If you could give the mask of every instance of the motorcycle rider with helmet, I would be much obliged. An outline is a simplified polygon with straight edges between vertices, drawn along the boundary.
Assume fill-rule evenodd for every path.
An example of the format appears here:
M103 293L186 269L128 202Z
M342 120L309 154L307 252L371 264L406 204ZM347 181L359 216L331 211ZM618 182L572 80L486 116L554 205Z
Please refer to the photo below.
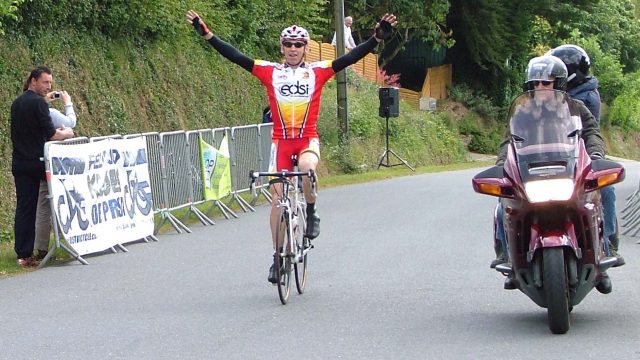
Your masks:
M563 61L553 55L545 55L529 60L526 72L526 81L523 85L524 91L537 90L558 90L565 91L569 71ZM581 136L585 144L586 150L592 159L604 159L605 150L604 141L600 133L598 123L593 115L582 101L571 98L571 106L576 109L580 117L582 125ZM496 259L491 262L491 268L495 268L495 266L509 261L504 228L502 202L499 200L494 213L494 249L496 253ZM502 166L506 160L510 136L509 129L501 145L496 165ZM602 293L609 293L612 287L610 279L604 271L601 278L595 288ZM516 287L512 277L506 277L504 289L515 289Z
M572 98L581 100L594 116L599 125L601 101L598 89L598 79L588 74L591 64L590 58L584 49L576 45L570 44L564 44L549 51L547 54L555 56L561 59L567 67L568 72L567 85L567 91ZM600 190L603 207L604 231L604 237L608 244L609 255L617 258L618 260L614 267L620 266L625 264L625 260L619 253L619 244L618 223L616 215L615 199L616 201L615 189L612 185Z

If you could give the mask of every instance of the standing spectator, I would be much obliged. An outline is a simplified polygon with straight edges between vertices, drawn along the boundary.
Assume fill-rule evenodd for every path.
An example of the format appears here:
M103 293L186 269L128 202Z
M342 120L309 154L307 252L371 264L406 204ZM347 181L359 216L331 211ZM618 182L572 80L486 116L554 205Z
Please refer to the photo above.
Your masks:
M15 184L17 201L16 206L14 224L15 244L14 248L17 255L17 264L22 267L37 266L39 261L32 257L35 237L35 221L40 181L45 179L45 167L42 159L44 155L44 143L49 140L61 140L73 137L73 130L69 128L56 129L53 124L45 97L50 92L53 81L53 75L49 68L42 66L32 70L27 80L28 85L27 90L12 103L11 110L12 172Z
M40 184L37 208L35 228L35 242L34 251L36 251L36 259L41 260L46 256L48 252L51 227L51 217L52 217L47 181L41 179ZM70 95L65 91L49 92L44 99L49 103L55 100L61 99L64 105L64 114L52 106L49 109L50 115L55 128L74 128L76 124L76 117Z
M349 50L351 50L356 47L356 45L352 35L351 28L353 21L352 17L348 16L344 18L344 46ZM333 37L331 44L335 47L336 45L337 47L336 35L335 31Z

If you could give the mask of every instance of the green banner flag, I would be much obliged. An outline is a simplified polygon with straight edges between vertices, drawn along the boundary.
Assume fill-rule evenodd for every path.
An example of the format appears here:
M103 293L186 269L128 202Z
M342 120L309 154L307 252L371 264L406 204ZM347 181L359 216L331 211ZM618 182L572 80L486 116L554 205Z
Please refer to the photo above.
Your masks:
M223 198L231 193L231 183L230 160L227 137L226 136L221 140L220 149L217 149L200 138L200 149L202 170L203 190L205 200L218 200Z

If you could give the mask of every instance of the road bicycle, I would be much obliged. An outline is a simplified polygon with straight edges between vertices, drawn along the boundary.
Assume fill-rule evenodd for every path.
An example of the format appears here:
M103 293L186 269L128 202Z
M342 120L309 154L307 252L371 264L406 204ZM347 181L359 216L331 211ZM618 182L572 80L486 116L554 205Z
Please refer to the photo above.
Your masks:
M251 188L255 197L255 184L261 176L270 178L269 185L282 184L282 187L275 187L275 195L272 201L277 201L277 206L280 210L279 221L276 230L276 238L279 244L276 258L276 265L278 273L278 280L277 285L279 297L283 305L287 303L291 290L291 273L294 273L296 287L299 294L303 293L307 284L308 253L313 246L305 235L306 229L306 204L302 198L303 194L301 186L303 177L309 177L312 185L312 191L316 191L316 179L314 171L301 172L296 171L259 172L252 171L249 175L251 179Z

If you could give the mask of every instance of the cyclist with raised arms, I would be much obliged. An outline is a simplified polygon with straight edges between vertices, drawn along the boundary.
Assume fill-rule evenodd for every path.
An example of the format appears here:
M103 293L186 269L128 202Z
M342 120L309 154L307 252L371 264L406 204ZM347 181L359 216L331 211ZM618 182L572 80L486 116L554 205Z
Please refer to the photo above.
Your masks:
M375 27L373 36L346 54L334 60L327 60L307 64L303 61L308 50L309 34L303 27L293 25L283 30L280 37L281 52L284 56L284 63L278 63L252 59L219 38L210 31L201 16L190 9L186 15L188 22L192 24L196 32L206 40L224 57L248 71L258 78L266 88L273 121L272 147L269 171L292 170L292 155L297 155L299 171L315 171L320 159L319 138L316 128L320 105L321 92L325 83L336 73L357 62L375 48L380 41L388 39L397 23L395 15L386 13ZM316 211L316 197L308 177L304 177L303 182L304 197L307 204L307 225L306 236L310 239L316 238L320 231L319 227L320 219ZM275 234L278 223L278 211L275 200L271 210L270 221L274 250L278 250L277 241ZM274 262L269 271L268 281L274 283L278 282L274 254Z

